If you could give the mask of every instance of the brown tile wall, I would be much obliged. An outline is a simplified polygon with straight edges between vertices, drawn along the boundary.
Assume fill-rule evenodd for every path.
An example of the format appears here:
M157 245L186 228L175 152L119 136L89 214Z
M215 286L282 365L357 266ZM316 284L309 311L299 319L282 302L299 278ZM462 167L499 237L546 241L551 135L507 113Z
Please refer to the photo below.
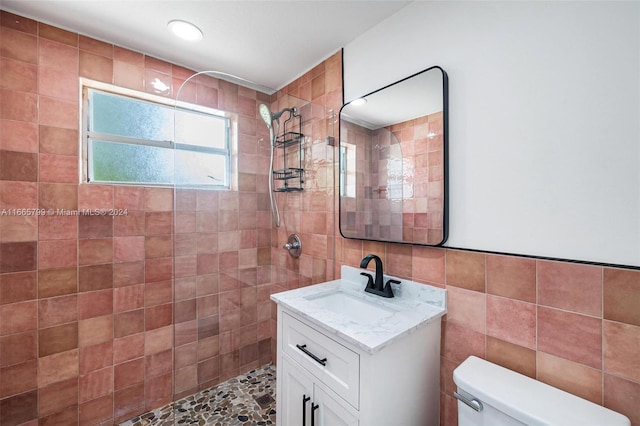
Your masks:
M237 181L231 191L177 190L172 189L78 184L78 76L173 98L179 87L194 72L151 57L2 11L0 47L1 100L0 111L0 209L117 209L127 209L127 215L111 216L18 215L11 213L0 216L0 425L15 425L30 421L46 424L112 424L271 361L270 245L271 236L267 202L266 170L261 164L264 152L258 150L257 113L258 102L271 102L271 97L207 76L196 77L185 87L180 99L228 111L238 123ZM158 78L172 89L159 94L148 82Z
M341 82L342 62L341 53L336 53L304 75L287 86L277 93L277 101L280 108L286 106L289 95L311 102L311 118L303 128L305 136L304 157L305 180L304 191L277 194L283 223L280 228L273 228L272 259L274 274L273 283L281 289L289 289L333 279L334 273L334 230L336 226L334 190L335 185L334 166L334 153L335 147L328 145L325 138L331 135L331 120L334 124L335 132L332 136L338 137L337 115L342 103L342 87ZM302 255L297 259L293 259L282 247L290 233L298 233L303 241Z
M337 156L334 148L326 146L323 133L329 129L320 125L306 164L314 177L317 169L328 170L326 184L307 185L299 203L287 203L285 221L302 230L303 247L313 246L296 262L279 249L286 237L283 231L274 232L274 266L277 272L276 291L306 285L339 276L339 265L357 265L366 254L375 253L383 259L386 273L447 289L449 311L443 323L441 358L441 425L457 425L457 405L451 393L456 389L452 379L452 370L470 355L479 356L625 414L636 425L640 425L640 271L467 251L342 239L337 228L337 179L331 180L332 171L337 174ZM340 57L336 55L282 90L312 100L336 111L340 108L340 75L338 71ZM307 225L316 212L327 213L326 235L313 233ZM326 257L316 250L327 248ZM315 82L314 88L309 91L309 81Z

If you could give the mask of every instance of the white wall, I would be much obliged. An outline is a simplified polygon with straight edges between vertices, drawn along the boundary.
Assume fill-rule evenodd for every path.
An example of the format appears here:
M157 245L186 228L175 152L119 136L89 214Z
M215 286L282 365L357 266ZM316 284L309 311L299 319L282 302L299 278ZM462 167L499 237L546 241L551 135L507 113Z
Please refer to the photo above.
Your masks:
M628 265L640 265L640 2L426 2L419 1L411 4L344 47L345 100L347 101L430 66L441 65L449 75L450 111L450 236L446 246Z

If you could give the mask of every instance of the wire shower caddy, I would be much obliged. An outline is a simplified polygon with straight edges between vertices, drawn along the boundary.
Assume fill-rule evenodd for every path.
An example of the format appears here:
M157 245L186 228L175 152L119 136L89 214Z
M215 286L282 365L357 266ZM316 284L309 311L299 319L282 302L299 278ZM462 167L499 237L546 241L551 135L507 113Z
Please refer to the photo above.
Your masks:
M274 188L274 192L285 192L302 191L304 182L303 157L304 153L302 145L304 138L302 131L302 117L295 109L289 112L289 117L284 122L282 128L282 133L277 136L274 145L274 149L281 149L282 168L273 171L273 180L281 182L280 186Z

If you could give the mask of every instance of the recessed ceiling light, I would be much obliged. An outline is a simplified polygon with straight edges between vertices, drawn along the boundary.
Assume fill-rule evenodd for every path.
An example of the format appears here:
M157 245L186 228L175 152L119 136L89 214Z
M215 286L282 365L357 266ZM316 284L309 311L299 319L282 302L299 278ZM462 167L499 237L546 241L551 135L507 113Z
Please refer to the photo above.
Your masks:
M168 23L168 28L178 37L188 41L200 41L203 37L203 33L198 27L193 24L186 21L180 20L173 20Z
M350 102L351 105L356 106L364 105L367 101L365 98L359 98Z

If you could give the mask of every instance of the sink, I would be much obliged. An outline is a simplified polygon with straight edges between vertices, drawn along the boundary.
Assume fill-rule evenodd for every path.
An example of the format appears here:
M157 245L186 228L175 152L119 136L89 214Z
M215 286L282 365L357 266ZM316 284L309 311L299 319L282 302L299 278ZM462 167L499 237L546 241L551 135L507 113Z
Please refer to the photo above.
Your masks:
M300 316L329 334L337 336L365 351L372 354L414 330L432 322L440 322L440 318L446 314L446 290L408 280L402 280L400 285L395 285L393 298L385 298L364 292L368 280L361 275L362 269L342 265L340 279L325 282L272 294L270 298L277 303L280 316L283 309ZM385 281L392 279L401 280L393 276L385 276Z
M304 298L318 305L323 308L346 317L358 323L367 324L391 316L398 311L377 303L371 302L360 297L355 296L344 291L338 290L330 292L307 296Z

